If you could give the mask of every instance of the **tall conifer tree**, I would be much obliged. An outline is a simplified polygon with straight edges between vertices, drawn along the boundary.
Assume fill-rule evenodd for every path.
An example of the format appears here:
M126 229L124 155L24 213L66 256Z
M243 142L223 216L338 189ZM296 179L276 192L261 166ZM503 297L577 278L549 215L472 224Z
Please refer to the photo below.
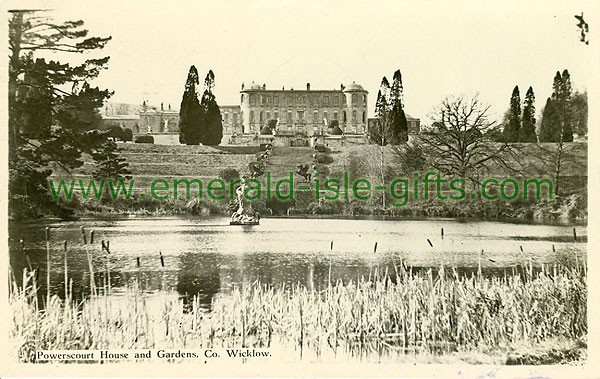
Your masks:
M532 87L530 86L527 91L524 102L524 105L522 117L522 123L521 128L519 134L519 142L537 142L536 130L535 107L535 96Z
M556 107L556 101L551 98L547 98L546 103L542 112L542 117L539 134L539 142L555 142L559 141L560 137L560 130L557 126L558 122L558 113Z
M521 120L521 107L520 94L518 86L515 86L512 92L507 120L505 120L504 137L504 142L515 142L519 141L520 128Z
M573 97L572 88L569 71L565 69L562 74L562 78L560 88L561 119L562 142L573 142L573 130L572 125L573 121L572 100Z
M402 76L399 69L394 72L392 84L390 90L389 102L390 110L390 119L392 134L391 142L396 144L408 141L408 125L405 113L404 113Z
M201 103L201 107L204 114L205 132L202 137L202 143L206 145L213 146L220 144L223 134L222 120L220 110L215 97L212 91L215 85L214 73L210 69L205 78L205 89Z
M204 132L203 112L199 101L196 87L199 83L199 79L198 72L193 64L189 70L183 95L180 110L179 128L180 132L180 142L189 145L197 145L201 143Z
M573 130L572 126L573 122L572 101L573 96L570 75L566 69L562 74L557 71L553 81L553 92L551 97L552 109L549 111L544 110L542 117L542 127L540 131L540 142L571 142L573 139Z

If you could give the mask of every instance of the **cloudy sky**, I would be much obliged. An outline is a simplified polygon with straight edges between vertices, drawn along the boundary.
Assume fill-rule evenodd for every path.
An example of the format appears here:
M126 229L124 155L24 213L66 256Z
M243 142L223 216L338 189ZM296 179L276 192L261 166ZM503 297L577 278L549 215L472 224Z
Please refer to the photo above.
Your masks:
M96 84L116 91L111 101L139 104L145 99L155 106L163 102L178 109L189 66L195 64L202 78L210 68L215 72L217 101L221 104L239 104L240 83L266 83L268 88L304 88L309 81L313 89L335 89L342 83L358 82L368 90L371 112L382 76L391 77L394 70L400 69L404 80L406 112L426 122L431 109L446 95L479 92L481 98L492 106L493 115L499 119L507 108L512 88L518 84L523 96L529 85L534 87L539 111L551 91L552 78L557 70L569 69L575 89L585 90L591 83L594 41L588 46L580 42L574 15L583 12L593 31L597 25L598 2L554 1L514 2L452 1L352 1L261 0L257 1L196 1L130 2L126 4L106 0L93 6L86 2L52 4L57 18L83 18L92 34L114 38L104 51L111 56L109 69L102 73Z

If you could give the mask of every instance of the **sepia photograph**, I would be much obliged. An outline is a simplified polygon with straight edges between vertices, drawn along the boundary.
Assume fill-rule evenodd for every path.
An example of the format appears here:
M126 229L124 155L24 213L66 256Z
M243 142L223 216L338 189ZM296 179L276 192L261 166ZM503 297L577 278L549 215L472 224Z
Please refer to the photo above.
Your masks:
M3 127L2 268L4 275L1 375L300 377L594 377L598 309L594 308L598 264L593 247L594 197L587 194L596 179L593 121L598 119L587 103L598 96L600 4L593 1L420 1L109 1L80 2L20 1L4 6L6 46Z

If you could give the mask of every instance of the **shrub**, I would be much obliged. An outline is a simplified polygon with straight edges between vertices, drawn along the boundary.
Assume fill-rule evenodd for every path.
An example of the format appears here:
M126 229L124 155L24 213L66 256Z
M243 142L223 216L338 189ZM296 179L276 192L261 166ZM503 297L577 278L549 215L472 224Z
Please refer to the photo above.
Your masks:
M226 169L222 169L219 173L219 178L220 178L226 182L230 182L236 180L240 178L240 174L236 169L230 168L224 168Z
M146 135L142 135L144 136L140 136L135 139L135 143L148 143L153 144L154 142L154 137L152 136Z
M120 127L115 125L110 127L108 136L113 138L115 141L118 140L124 140L124 130Z
M332 150L323 145L316 145L315 148L316 151L320 153L330 153L331 151Z
M322 177L324 176L328 176L330 172L330 171L328 167L324 165L319 163L320 164L315 165L315 171L319 173Z
M333 158L327 154L319 153L317 154L316 155L316 159L318 163L324 164L328 164L333 162Z
M123 128L122 139L125 142L132 141L133 139L133 132L131 129L127 128L125 128L124 130Z

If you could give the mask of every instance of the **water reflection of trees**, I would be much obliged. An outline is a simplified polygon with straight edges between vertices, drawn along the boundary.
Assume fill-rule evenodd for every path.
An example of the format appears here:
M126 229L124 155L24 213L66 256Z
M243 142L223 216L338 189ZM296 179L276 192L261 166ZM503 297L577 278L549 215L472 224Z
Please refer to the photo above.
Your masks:
M182 296L185 306L189 305L195 295L197 296L199 303L209 309L211 305L212 299L220 290L221 286L220 269L222 257L219 253L195 253L185 252L180 255L181 266L178 273L177 292Z

